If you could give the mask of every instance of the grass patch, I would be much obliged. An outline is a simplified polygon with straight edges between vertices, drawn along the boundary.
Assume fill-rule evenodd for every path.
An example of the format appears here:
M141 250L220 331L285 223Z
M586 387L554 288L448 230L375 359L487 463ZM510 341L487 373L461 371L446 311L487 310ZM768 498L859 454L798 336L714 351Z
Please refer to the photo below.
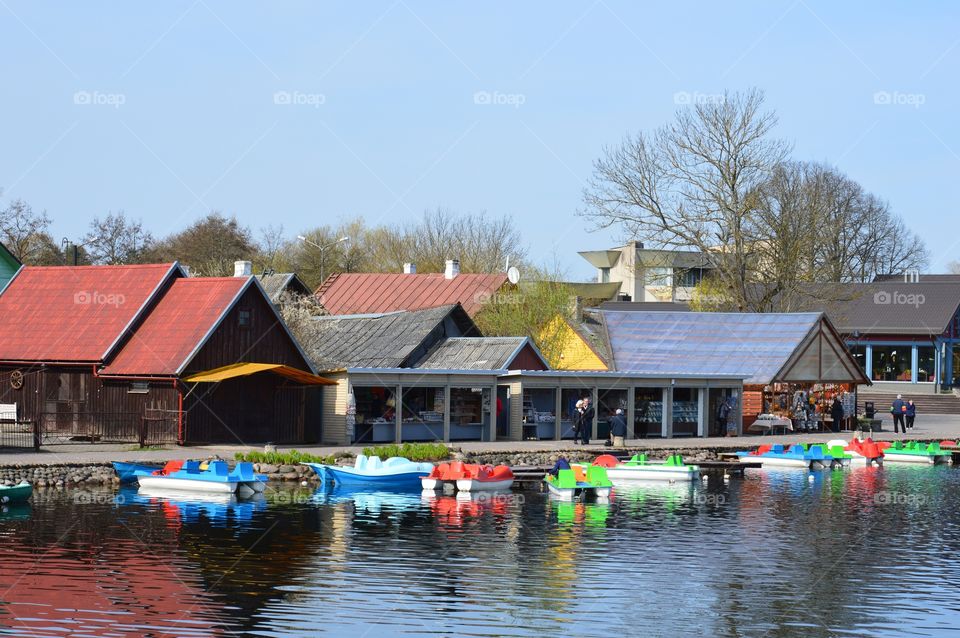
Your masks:
M152 445L141 447L138 445L129 446L125 451L131 451L129 452L138 451L162 451L168 449L168 448L162 445Z
M234 460L273 465L295 465L305 462L328 464L333 464L340 458L353 456L346 452L325 456L313 455L295 450L269 452L253 451L244 453L236 452Z
M413 461L435 461L447 459L450 455L450 449L443 443L405 443L401 445L394 444L363 448L363 453L368 456L378 456L382 459L393 457L403 457Z

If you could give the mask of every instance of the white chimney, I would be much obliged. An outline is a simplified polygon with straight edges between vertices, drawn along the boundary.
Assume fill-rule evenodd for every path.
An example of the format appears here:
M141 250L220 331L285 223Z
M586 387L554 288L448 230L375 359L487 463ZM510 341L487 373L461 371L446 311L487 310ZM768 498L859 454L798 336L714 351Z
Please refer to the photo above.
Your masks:
M416 269L416 264L407 262L409 263L404 263L403 268L403 274L416 274L417 270Z
M445 279L449 279L448 280L456 278L460 273L460 267L459 260L454 259L452 260L447 260L446 263L445 274Z
M248 277L252 275L252 262L248 261L235 261L234 266L235 266L234 275L236 277Z
M191 275L189 266L181 264L181 269L183 270L184 274L186 277L190 277Z

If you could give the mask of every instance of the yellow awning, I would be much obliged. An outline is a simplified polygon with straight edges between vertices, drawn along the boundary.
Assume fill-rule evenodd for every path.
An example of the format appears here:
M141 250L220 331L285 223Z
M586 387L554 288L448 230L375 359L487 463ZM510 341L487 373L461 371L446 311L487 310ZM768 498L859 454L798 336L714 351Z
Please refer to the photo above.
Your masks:
M222 367L198 373L184 379L185 382L196 383L207 383L220 382L228 379L251 375L264 372L270 372L304 385L335 385L337 382L292 367L279 364L255 363L237 363Z

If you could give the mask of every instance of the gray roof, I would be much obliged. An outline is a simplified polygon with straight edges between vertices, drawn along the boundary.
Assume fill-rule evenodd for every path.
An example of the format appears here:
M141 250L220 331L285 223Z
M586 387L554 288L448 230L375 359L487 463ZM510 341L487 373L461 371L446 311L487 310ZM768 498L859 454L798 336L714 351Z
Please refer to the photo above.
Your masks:
M912 335L939 335L945 331L960 306L960 282L937 281L925 282L922 275L918 283L906 283L901 280L883 281L870 283L828 284L811 289L806 298L800 300L796 305L798 309L825 312L839 331L848 335L856 331L864 335L875 334Z
M616 370L662 376L707 374L718 375L749 375L745 383L765 385L773 381L820 381L841 382L849 380L864 383L868 381L833 329L820 313L728 313L603 311Z
M922 274L918 275L918 283L960 283L960 273L954 274L948 273L946 274ZM885 274L874 277L874 283L885 282L899 282L908 283L903 274Z
M607 301L599 305L600 310L633 311L668 311L681 312L690 311L689 305L681 302L645 302L623 301Z
M610 347L604 321L603 313L592 309L585 309L579 318L574 318L568 321L569 325L573 329L605 364L611 365L611 358Z
M371 315L339 315L312 318L313 333L304 347L318 369L331 370L350 368L392 368L407 367L425 356L429 349L445 337L477 334L476 327L459 304L417 311L403 311Z
M527 337L466 337L462 338L448 338L443 341L421 361L413 367L428 369L464 370L506 370L515 357L530 341Z
M273 303L277 303L284 292L288 291L298 294L310 294L311 292L304 282L294 273L268 273L255 275Z

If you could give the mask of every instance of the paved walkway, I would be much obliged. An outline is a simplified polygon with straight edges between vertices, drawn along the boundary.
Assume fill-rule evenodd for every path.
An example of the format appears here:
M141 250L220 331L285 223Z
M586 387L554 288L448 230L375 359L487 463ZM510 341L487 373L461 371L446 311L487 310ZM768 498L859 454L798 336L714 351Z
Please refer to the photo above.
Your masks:
M104 463L114 461L163 461L175 459L202 458L216 455L231 460L237 452L261 450L261 446L222 445L181 447L173 446L163 449L141 450L128 444L88 444L50 445L39 452L12 450L0 450L0 465L25 464ZM852 437L852 432L836 433L824 433L760 436L658 439L636 439L627 441L627 446L657 449L748 448L764 443L792 443L797 441L820 443L833 439ZM909 435L897 435L892 432L892 418L888 416L883 422L883 432L873 434L876 440L914 439L931 440L960 439L960 416L930 415L920 419ZM500 441L496 442L458 442L451 445L473 453L542 452L561 450L582 449L569 441ZM341 452L360 453L363 446L301 446L276 446L281 450L294 448L307 453L325 456ZM592 445L588 447L599 453L606 449L603 445Z

